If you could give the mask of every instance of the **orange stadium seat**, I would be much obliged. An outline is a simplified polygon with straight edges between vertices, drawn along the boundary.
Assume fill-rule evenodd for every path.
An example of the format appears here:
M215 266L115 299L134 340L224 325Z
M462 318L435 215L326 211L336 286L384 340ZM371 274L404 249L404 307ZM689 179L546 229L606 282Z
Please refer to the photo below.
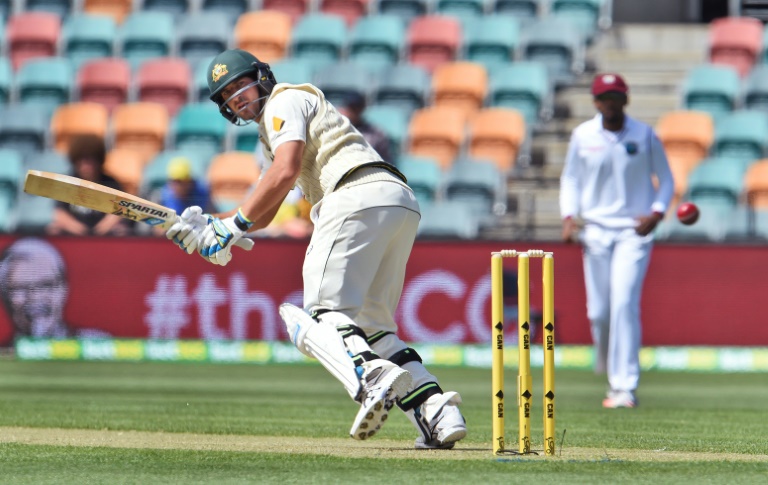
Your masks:
M48 57L55 56L57 51L57 44L61 34L61 20L58 15L47 12L23 12L12 16L8 21L6 27L6 37L7 49L14 71L25 61L37 57Z
M712 20L709 29L709 55L711 63L728 65L736 68L742 78L746 76L756 62L761 51L763 35L763 25L760 20L750 17L726 17Z
M112 132L114 137L113 148L125 148L134 150L140 153L145 162L164 148L166 136L169 129L169 116L166 108L163 104L148 102L138 102L119 105L112 112Z
M447 170L452 164L460 152L465 136L466 117L462 110L452 107L433 106L416 110L412 115L408 130L408 153L412 155L431 158L435 159L443 170Z
M104 105L111 114L115 106L126 102L128 98L131 76L130 64L123 58L103 58L88 61L78 70L76 82L80 101L95 102Z
M264 62L270 63L285 57L290 38L292 25L292 19L290 15L281 11L274 11L264 10L245 13L239 17L235 26L235 42L236 46L253 54Z
M256 158L251 152L232 151L219 154L212 160L207 173L207 177L210 188L211 196L214 202L220 210L228 210L244 199L249 190L258 180L260 173Z
M768 209L768 159L763 159L751 164L745 175L745 190L747 202L749 206L757 209L764 210Z
M138 196L141 185L143 170L146 163L141 153L131 149L121 148L123 149L112 149L107 154L104 169L106 173L116 179L120 184L124 191Z
M109 115L107 109L102 104L87 102L78 102L61 105L57 108L51 119L50 129L53 140L54 148L61 153L67 153L70 138L75 135L86 134L93 134L105 138L107 133Z
M136 75L136 83L138 100L142 102L154 102L164 105L171 117L175 116L179 109L188 101L191 84L192 74L191 68L185 59L179 58L166 57L150 59L142 63Z
M309 0L263 0L262 7L263 10L279 11L289 15L293 24L295 24L297 20L309 11Z
M657 123L656 132L665 149L667 156L671 163L679 164L691 169L707 156L714 139L715 132L714 121L709 113L698 111L672 111L662 115Z
M521 145L525 142L526 134L526 127L523 115L516 110L507 108L487 108L479 111L471 120L469 127L469 156L476 159L493 161L502 173L510 171L515 165Z
M488 90L488 76L484 67L480 64L470 62L458 61L443 64L436 69L432 77L432 90L434 94L434 104L438 106L454 106L462 110L468 115L475 113L482 107Z
M462 29L458 18L436 15L428 15L414 18L408 27L407 36L407 57L409 62L423 67L431 73L441 64L455 59L462 43Z
M133 5L133 0L83 0L82 8L84 12L94 15L103 15L113 18L116 23L120 24L128 14L132 11Z
M337 15L344 19L348 27L352 27L360 17L365 16L368 10L368 0L320 0L320 11L323 13Z

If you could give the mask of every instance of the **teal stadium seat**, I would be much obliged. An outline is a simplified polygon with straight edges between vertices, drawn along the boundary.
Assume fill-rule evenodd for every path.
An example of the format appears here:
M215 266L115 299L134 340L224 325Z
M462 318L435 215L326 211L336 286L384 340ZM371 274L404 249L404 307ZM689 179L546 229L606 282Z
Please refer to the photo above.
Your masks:
M508 16L489 15L478 19L470 24L465 31L465 56L466 60L482 64L489 71L497 67L509 64L515 59L516 51L520 41L520 23L518 19Z
M727 221L731 212L738 204L744 188L744 179L746 171L744 164L738 159L726 158L711 158L703 161L693 169L688 178L687 199L697 204L703 214L705 207L710 212L718 214L722 221Z
M185 58L193 69L200 63L208 60L226 49L230 42L232 27L226 13L211 11L206 11L187 14L182 16L177 26L176 33L176 42L179 56Z
M734 158L741 160L747 165L765 156L768 151L768 113L757 111L740 110L723 115L717 121L715 128L715 137L712 151L715 156Z
M134 70L139 67L141 63L148 59L169 56L171 51L174 38L174 27L173 16L166 12L134 11L126 17L119 31L118 40L121 56L127 59Z
M173 159L179 157L186 157L191 163L192 173L194 178L201 179L205 177L210 160L205 154L192 150L168 150L158 153L144 168L142 178L142 186L140 190L144 196L148 196L165 184L167 180L167 173L168 163Z
M399 62L404 47L405 27L402 18L392 15L372 15L359 19L351 30L349 40L349 59L373 72L379 72Z
M522 58L529 61L541 62L547 67L550 78L556 86L572 84L576 76L584 71L586 61L585 52L585 41L582 35L572 23L566 20L550 17L533 22L526 23L521 36L521 48Z
M458 201L443 201L430 204L426 204L421 207L421 219L417 235L421 238L444 239L461 239L468 240L477 238L479 231L479 222L468 205Z
M209 101L198 103L186 104L180 110L174 120L173 127L173 140L175 149L185 151L199 151L210 159L217 153L223 151L229 122L220 115L218 108L214 103Z
M228 128L232 134L233 150L238 151L242 151L251 153L255 153L259 140L258 123L248 123L250 124L239 126L232 125Z
M517 110L523 115L527 126L537 126L541 120L543 111L551 110L553 89L546 66L538 62L527 62L523 61L501 66L491 71L489 91L489 106L511 108Z
M75 0L23 0L23 5L22 9L25 11L34 12L47 12L55 14L62 18L66 18L72 10L73 6Z
M722 206L718 203L705 200L697 203L700 210L700 217L694 225L684 225L678 221L676 217L667 218L657 229L655 235L658 240L663 241L693 243L710 242L723 243L728 238L735 239L735 233L743 232L744 228L734 227L743 225L740 217L746 217L743 212L743 208Z
M142 0L141 7L142 10L156 12L163 12L168 13L178 18L189 12L190 8L191 0Z
M69 17L64 23L62 31L62 53L71 60L75 69L79 68L84 62L93 59L112 56L114 52L114 46L117 33L117 28L114 20L110 17L98 15L78 14Z
M12 4L12 0L0 0L0 19L2 19L2 22L0 22L0 34L3 34L2 30L4 22L8 19L11 13L13 2ZM0 37L0 39L4 40L4 37Z
M40 106L50 114L60 105L70 101L74 78L71 62L65 58L51 57L49 58L37 58L26 61L17 72L15 82L21 102L28 105L32 104Z
M397 161L397 167L406 177L408 184L412 189L420 206L425 206L436 201L442 189L443 174L441 168L435 160L425 157L419 157L411 155L403 155Z
M55 204L55 200L28 194L21 191L18 196L17 212L25 216L18 217L14 231L18 233L40 234L44 233L46 226L51 223ZM23 172L31 169L71 175L71 166L64 155L53 151L45 151L34 156L25 158Z
M65 155L53 150L46 150L32 157L26 157L24 160L24 170L38 170L68 175L72 175L72 167Z
M200 60L194 69L193 78L194 76L193 93L193 100L204 102L210 102L210 91L208 85L208 78L210 75L208 67L214 56L209 58Z
M690 110L704 111L712 115L716 119L723 114L734 110L741 91L741 85L738 73L734 68L722 65L704 64L692 68L688 73L683 84L682 91L684 108Z
M379 77L374 96L374 100L376 104L395 106L399 107L409 114L425 106L431 89L431 76L425 69L415 65L407 64L399 64L389 69L384 70Z
M342 106L349 94L354 93L361 95L365 99L369 98L372 84L374 80L372 75L363 67L355 63L342 61L319 69L315 74L314 79L314 84L322 90L327 100L336 106Z
M37 154L45 148L47 135L49 130L49 114L46 109L39 106L26 106L18 103L7 106L0 110L0 148L12 149L21 153L25 158Z
M574 24L588 42L592 42L598 30L598 22L600 15L602 5L605 0L552 0L550 7L550 12L554 17L566 20Z
M13 76L11 64L9 59L5 57L0 57L0 107L4 106L9 103L12 89L12 78Z
M416 17L425 15L429 12L430 0L376 0L375 11L381 14L391 15L401 18L406 25Z
M486 0L436 0L435 10L437 14L450 16L458 18L463 22L467 21L471 22L485 15L486 5Z
M746 79L744 91L744 103L746 108L752 110L759 110L764 112L768 112L768 64L762 64L754 67Z
M315 70L312 63L306 59L288 58L284 58L271 64L270 66L277 81L293 84L313 83L314 75Z
M530 20L535 19L539 14L539 4L540 0L497 0L492 3L492 9L494 13L513 16L521 19Z
M397 159L401 151L407 135L409 120L408 114L400 108L395 106L381 105L368 105L363 113L363 118L369 123L379 128L386 134L390 141L390 149L393 159Z
M305 59L312 63L315 68L320 68L334 63L341 59L346 42L347 34L347 28L344 20L339 16L315 13L304 15L293 28L291 36L290 48L292 57Z
M17 198L19 190L18 184L24 180L24 174L21 154L13 150L0 149L0 232L9 232L13 230L15 223L15 208L17 204Z
M230 25L234 25L238 17L249 10L249 0L202 0L201 7L199 8L205 12L220 12L225 14L229 18Z
M465 159L461 159L454 162L445 175L444 188L446 200L462 202L469 207L477 218L490 218L495 210L501 212L500 208L504 205L503 200L506 187L505 182L506 178L492 161Z

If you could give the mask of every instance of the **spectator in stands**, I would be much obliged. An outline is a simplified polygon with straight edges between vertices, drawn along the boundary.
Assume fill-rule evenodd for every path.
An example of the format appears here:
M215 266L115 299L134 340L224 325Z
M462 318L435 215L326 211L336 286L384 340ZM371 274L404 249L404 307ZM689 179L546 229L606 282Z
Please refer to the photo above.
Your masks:
M69 291L64 260L58 250L47 241L36 238L22 238L7 247L0 258L0 294L14 332L14 337L63 338L79 337L90 338L105 337L109 335L101 330L74 328L65 321L64 312ZM0 346L9 344L12 342L0 342Z
M587 298L587 311L596 352L595 369L598 373L607 372L610 388L602 405L607 408L637 407L636 391L639 379L639 353L641 342L640 301L642 285L650 259L653 241L653 230L662 219L672 199L674 184L663 146L650 126L626 115L624 110L628 103L628 86L618 74L602 74L595 77L591 91L598 114L574 129L561 178L560 207L562 219L562 240L570 242L576 239L578 227L574 218L579 217L584 221L584 228L579 238L584 247L583 258Z
M52 221L46 228L47 234L92 235L107 235L118 236L125 235L129 232L131 227L129 223L117 216L62 202L56 202ZM101 137L94 135L80 135L72 138L69 145L68 157L73 169L73 176L119 190L123 190L117 181L104 173L103 167L105 162L106 150L104 141Z
M383 160L394 164L390 148L390 141L387 135L377 127L369 123L363 118L363 114L366 108L366 102L363 96L355 92L350 92L345 98L342 104L339 108L339 112L348 118L352 124L363 136L368 143L376 150Z

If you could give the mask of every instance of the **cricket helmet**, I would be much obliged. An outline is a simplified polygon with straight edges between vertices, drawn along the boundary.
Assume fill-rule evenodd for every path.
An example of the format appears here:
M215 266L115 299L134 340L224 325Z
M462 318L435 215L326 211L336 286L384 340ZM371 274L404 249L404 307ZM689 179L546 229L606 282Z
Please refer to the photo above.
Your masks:
M227 100L221 96L221 91L232 82L243 76L247 75L254 79L254 83L243 88L239 92L254 85L260 87L263 95L260 99L268 97L277 82L268 64L264 63L247 51L239 49L230 49L219 54L209 63L207 80L210 93L210 99L218 104L220 112L226 119L234 124L241 124L238 114L227 106Z

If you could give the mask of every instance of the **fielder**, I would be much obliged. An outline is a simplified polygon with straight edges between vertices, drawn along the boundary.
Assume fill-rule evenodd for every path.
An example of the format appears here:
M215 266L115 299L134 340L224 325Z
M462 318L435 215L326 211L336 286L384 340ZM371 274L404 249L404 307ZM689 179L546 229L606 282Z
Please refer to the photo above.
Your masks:
M663 147L651 127L626 115L624 109L628 102L628 87L620 75L604 74L596 77L592 86L595 107L600 114L579 126L573 132L561 178L560 207L563 224L562 239L567 242L575 240L578 228L573 218L580 216L585 222L582 237L588 315L596 353L596 372L607 372L610 388L602 405L607 408L633 407L637 405L636 391L639 379L639 352L641 344L640 300L643 282L650 259L653 241L652 232L665 213L673 195L673 179ZM654 187L654 176L659 188Z
M303 264L304 310L285 303L279 308L291 340L301 352L316 359L343 384L349 395L361 405L349 434L361 441L374 435L382 426L395 402L404 411L419 432L415 448L450 448L467 434L465 422L457 406L462 400L457 392L444 392L423 365L419 355L398 338L394 313L402 291L405 269L420 219L419 206L403 175L392 165L384 162L352 125L325 98L322 92L314 85L277 83L268 65L244 50L232 49L215 56L208 69L210 96L226 119L235 124L257 122L268 167L256 187L236 211L211 217L196 206L185 211L166 235L188 253L195 251L212 264L226 265L231 259L231 246L248 232L267 227L292 187L297 184L312 205L311 218L315 226Z

